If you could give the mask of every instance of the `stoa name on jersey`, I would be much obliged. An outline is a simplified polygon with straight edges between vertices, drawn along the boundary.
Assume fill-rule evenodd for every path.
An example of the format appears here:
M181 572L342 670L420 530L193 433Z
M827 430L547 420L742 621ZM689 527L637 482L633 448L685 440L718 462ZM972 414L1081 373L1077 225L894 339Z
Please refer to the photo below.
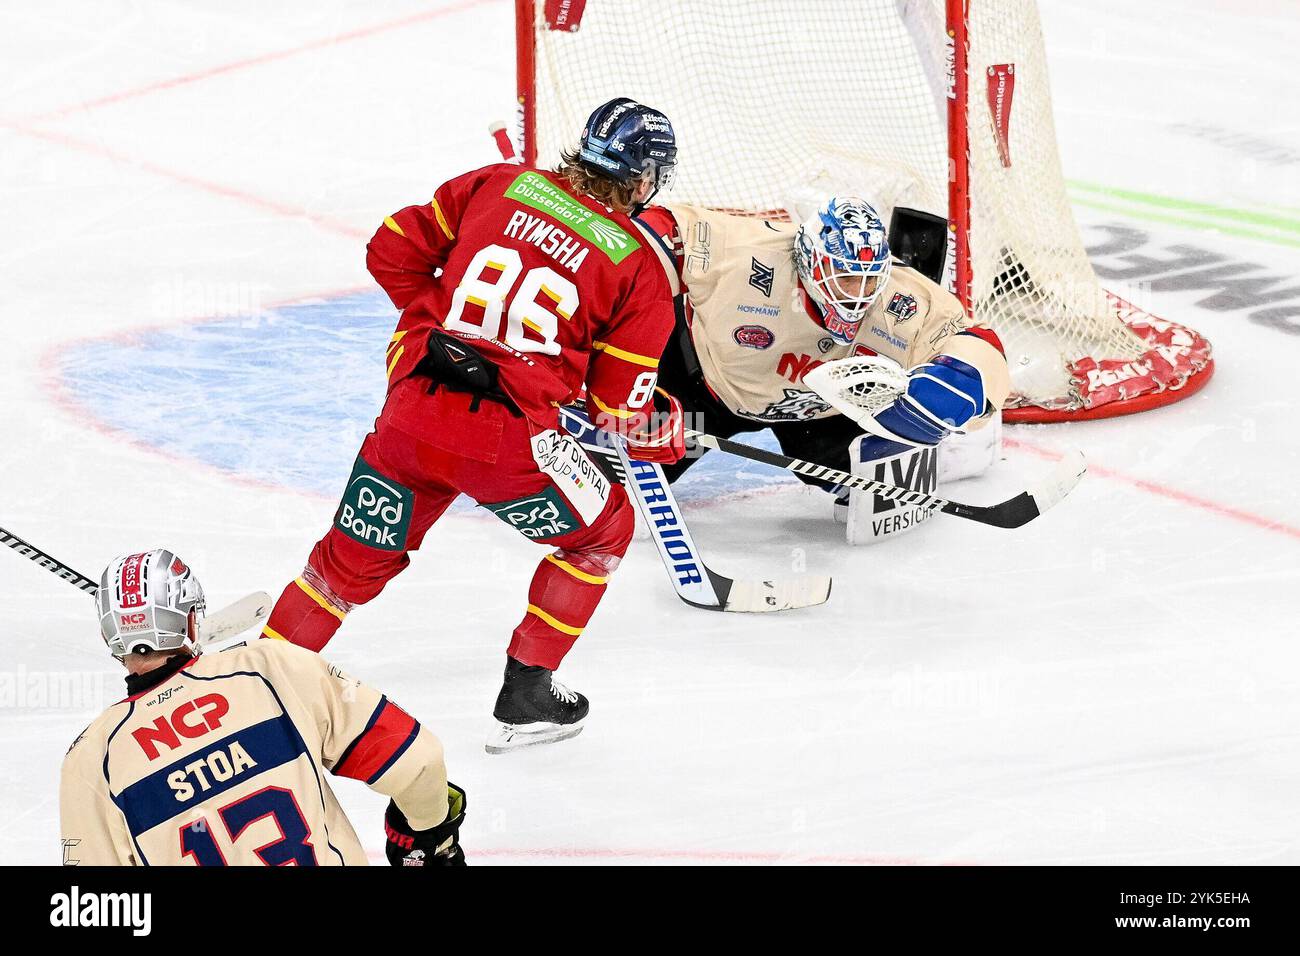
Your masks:
M174 771L168 775L167 781L177 801L184 802L192 799L198 794L212 789L214 783L224 783L246 770L257 767L257 763L240 743L236 740L186 764L183 768Z
M160 744L173 751L182 747L182 738L189 740L197 739L220 728L222 719L229 713L230 706L225 697L219 694L209 694L181 704L169 713L156 718L152 725L139 727L132 732L131 736L141 748L148 760L156 760L160 755Z
M504 236L532 243L571 272L577 273L591 249L553 222L544 217L531 215L522 211L514 211L504 230Z

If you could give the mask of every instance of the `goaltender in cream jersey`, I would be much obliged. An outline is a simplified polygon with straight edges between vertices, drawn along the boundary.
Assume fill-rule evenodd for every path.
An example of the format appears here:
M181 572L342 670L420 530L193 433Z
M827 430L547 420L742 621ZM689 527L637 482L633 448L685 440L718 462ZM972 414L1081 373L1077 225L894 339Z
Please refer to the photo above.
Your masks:
M681 278L687 292L688 318L693 342L707 385L728 409L741 417L770 422L811 420L839 414L816 394L802 386L803 375L825 362L863 354L880 354L910 368L942 352L960 359L981 371L991 412L1000 409L1011 387L1006 362L998 348L976 335L958 335L973 326L955 296L912 269L894 264L886 287L868 311L853 344L837 345L813 317L814 308L800 285L792 253L796 225L728 214L700 207L671 205L666 207L676 222L681 247L678 252ZM656 228L661 223L647 215Z
M109 708L75 740L64 761L60 799L64 863L90 865L366 865L366 854L327 782L327 774L359 779L380 793L393 796L416 828L435 826L447 813L447 793L440 744L428 731L379 692L348 677L313 652L279 641L264 639L221 652L201 655L156 685Z

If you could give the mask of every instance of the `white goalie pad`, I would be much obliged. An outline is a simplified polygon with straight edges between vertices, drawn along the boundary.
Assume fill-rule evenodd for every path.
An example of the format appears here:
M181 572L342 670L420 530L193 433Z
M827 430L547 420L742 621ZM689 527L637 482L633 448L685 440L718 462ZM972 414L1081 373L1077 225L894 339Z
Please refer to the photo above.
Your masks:
M871 449L884 443L869 435L856 438L849 446L852 473L927 494L936 493L947 483L982 474L997 461L1000 453L1001 421L999 413L985 426L964 434L950 436L935 446L915 447L872 455ZM850 489L845 511L847 542L856 545L876 543L918 527L933 515L932 511L914 506L904 506L895 500L866 491Z
M944 484L980 475L989 469L999 458L1001 451L1002 423L1001 412L996 412L982 427L974 428L963 434L949 436L939 444L938 469L939 483Z
M903 447L887 444L870 435L862 435L849 444L851 473L925 494L932 494L938 489L938 447ZM846 540L853 545L873 544L912 530L928 520L934 513L932 508L901 503L894 498L854 488L849 491L846 530Z

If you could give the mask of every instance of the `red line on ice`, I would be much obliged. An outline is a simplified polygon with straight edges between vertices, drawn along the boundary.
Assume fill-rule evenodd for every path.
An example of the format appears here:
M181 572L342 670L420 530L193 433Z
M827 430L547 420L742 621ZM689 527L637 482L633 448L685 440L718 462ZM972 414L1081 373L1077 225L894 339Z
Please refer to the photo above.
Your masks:
M1123 473L1114 469L1088 462L1089 473L1125 484L1142 491L1206 511L1265 530L1300 539L1300 528L1229 505L1218 502L1157 482ZM1061 457L1060 453L1020 440L1003 437L1004 445L1022 450L1045 459L1056 460Z
M349 239L364 239L369 237L369 231L359 229L345 222L312 212L305 208L271 199L216 182L206 180L119 152L108 147L76 138L66 134L44 130L14 121L0 120L0 124L22 135L44 140L74 150L100 156L223 198L231 199L276 215L308 222Z
M307 42L296 46L261 54L214 67L120 91L91 100L72 104L29 117L28 121L43 121L61 118L71 114L178 87L203 80L354 40L360 39L456 13L481 5L484 0L462 0L460 2Z
M558 858L581 859L659 859L692 860L726 863L775 863L808 864L911 866L932 865L974 865L941 861L929 861L911 857L876 855L855 855L780 853L775 852L675 849L573 848L502 849L480 849L472 851L475 856Z

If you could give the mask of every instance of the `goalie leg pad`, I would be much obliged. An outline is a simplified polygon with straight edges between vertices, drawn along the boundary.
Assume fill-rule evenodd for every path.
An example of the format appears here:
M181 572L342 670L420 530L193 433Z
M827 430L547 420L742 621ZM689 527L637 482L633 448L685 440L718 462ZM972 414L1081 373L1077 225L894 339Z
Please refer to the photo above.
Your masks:
M927 494L934 493L938 483L938 449L934 447L912 447L870 435L862 435L850 444L851 472L873 479ZM915 528L930 518L935 511L921 507L903 505L873 493L850 488L845 539L852 545L873 544Z
M983 474L998 460L1001 450L1002 425L999 411L984 425L965 434L950 436L938 445L938 481L943 484Z

